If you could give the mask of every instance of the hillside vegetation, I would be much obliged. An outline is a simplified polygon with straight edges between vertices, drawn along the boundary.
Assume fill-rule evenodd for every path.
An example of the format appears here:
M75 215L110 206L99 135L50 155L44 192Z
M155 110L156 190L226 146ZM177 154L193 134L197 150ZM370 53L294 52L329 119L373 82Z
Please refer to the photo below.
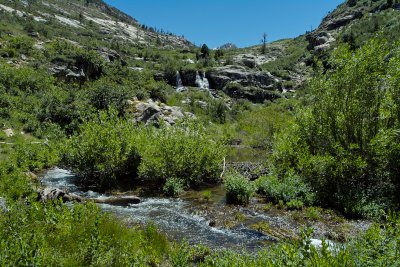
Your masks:
M182 37L144 25L101 1L14 1L0 0L0 266L399 266L400 220L398 214L400 199L400 46L398 38L400 5L397 1L346 1L324 19L318 29L293 39L282 40L262 46L238 49L233 46L212 50L205 45L198 48ZM222 186L227 204L250 207L254 201L264 203L266 218L272 206L289 213L296 210L305 222L319 216L317 211L324 209L339 221L345 218L367 219L371 221L369 229L355 236L323 242L320 248L312 245L313 229L304 229L301 235L280 240L257 251L214 250L200 244L176 243L160 233L154 225L129 226L114 215L103 211L91 201L66 204L60 199L45 202L38 192L42 187L39 173L57 165L73 170L80 186L109 194L126 187L141 187L163 197L178 197L188 190L201 190L213 185ZM209 79L212 88L200 88L198 79ZM256 225L259 233L271 231L267 223ZM205 207L212 197L211 191L202 191ZM185 87L182 93L176 89L178 76ZM257 164L250 172L236 167ZM237 213L231 221L240 221L241 214Z

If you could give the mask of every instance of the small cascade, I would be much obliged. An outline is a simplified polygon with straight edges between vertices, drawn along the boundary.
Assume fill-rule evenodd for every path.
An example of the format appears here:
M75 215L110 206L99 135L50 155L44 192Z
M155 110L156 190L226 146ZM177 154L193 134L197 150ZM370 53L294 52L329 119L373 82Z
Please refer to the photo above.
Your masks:
M207 78L206 77L205 73L204 71L201 77L198 71L196 71L196 80L195 82L197 87L201 89L209 89L209 82Z
M178 70L176 73L176 90L177 92L181 92L185 90L186 89L183 85L183 84L180 73L179 72Z

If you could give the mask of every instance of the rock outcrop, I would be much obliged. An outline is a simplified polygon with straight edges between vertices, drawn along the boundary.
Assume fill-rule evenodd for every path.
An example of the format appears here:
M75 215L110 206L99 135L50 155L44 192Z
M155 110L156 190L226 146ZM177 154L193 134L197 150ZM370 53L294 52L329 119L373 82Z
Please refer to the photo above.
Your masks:
M99 54L105 61L110 63L111 62L120 61L123 66L124 66L127 64L122 58L119 53L114 50L105 47L101 47L96 49Z
M234 57L233 59L234 63L235 63L239 65L250 68L255 68L260 66L268 62L276 60L279 56L281 56L283 52L280 49L276 48L270 48L270 52L269 50L267 54L258 55L260 54L249 54L251 53L244 54L240 54Z
M161 121L168 125L175 125L178 121L188 117L192 118L195 116L191 113L185 112L179 107L172 106L168 106L164 103L156 102L150 99L149 100L143 101L133 100L135 101L128 101L128 105L132 106L133 114L133 118L136 123L142 123L147 124L159 125Z
M332 43L336 41L336 39L332 37L332 34L326 31L318 31L320 32L316 32L309 34L308 34L306 38L309 43L308 48L309 50L313 50L317 52L320 51L326 50L330 48Z
M346 25L352 21L356 19L361 18L363 14L360 10L354 10L349 13L345 13L338 17L330 19L329 18L325 21L323 22L322 27L323 28L325 28L327 30L334 30Z
M264 89L274 89L280 81L268 72L257 71L259 70L254 71L242 66L229 65L222 67L216 68L210 72L207 76L210 82L210 87L214 89L222 90L229 83L235 82L245 87L252 86Z

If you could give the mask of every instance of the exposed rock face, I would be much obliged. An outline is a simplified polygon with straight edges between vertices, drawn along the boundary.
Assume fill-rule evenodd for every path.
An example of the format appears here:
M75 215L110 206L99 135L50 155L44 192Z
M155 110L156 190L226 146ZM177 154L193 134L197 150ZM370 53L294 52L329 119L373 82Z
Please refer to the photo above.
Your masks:
M331 18L327 17L327 19L322 23L321 28L323 28L327 30L334 30L346 25L352 21L356 19L361 18L363 14L361 10L354 10L356 11L351 11L351 13L345 13L340 16L335 18Z
M44 188L38 192L38 201L41 201L45 203L50 201L61 200L64 202L83 202L84 200L83 198L75 194L66 192L57 188Z
M239 84L235 82L232 83L228 84L223 90L227 95L234 99L247 99L253 102L258 103L262 103L266 101L267 100L272 101L276 99L280 98L280 94L272 90L262 89L262 88L250 86L244 87Z
M105 47L100 47L102 48L98 48L97 51L104 59L106 62L110 62L121 61L122 65L126 65L126 63L116 51Z
M330 48L332 43L336 41L336 39L332 37L331 33L330 33L326 31L322 31L320 32L315 32L310 34L306 37L309 44L308 48L309 50L320 51L326 50Z
M174 125L180 120L184 119L186 117L195 117L192 113L183 112L183 110L179 107L172 106L168 106L162 103L155 102L150 99L146 101L128 101L129 105L133 106L134 111L133 116L135 122L139 123L159 125L161 120L168 125Z
M68 81L66 82L77 81L81 81L85 80L86 76L82 68L80 71L77 67L72 67L72 69L68 68L68 66L64 65L55 65L49 69L50 73L58 78L58 79Z
M252 86L264 89L271 89L275 88L279 81L276 77L267 72L256 71L250 70L242 66L227 65L229 66L220 67L215 69L207 75L210 82L210 87L214 89L222 90L228 83L234 82L238 83L243 86Z
M234 57L233 61L238 64L249 68L255 68L264 64L271 61L276 60L276 54L271 52L267 55L246 54L240 54Z
M219 47L219 49L224 50L237 49L237 46L235 44L231 43L227 43Z

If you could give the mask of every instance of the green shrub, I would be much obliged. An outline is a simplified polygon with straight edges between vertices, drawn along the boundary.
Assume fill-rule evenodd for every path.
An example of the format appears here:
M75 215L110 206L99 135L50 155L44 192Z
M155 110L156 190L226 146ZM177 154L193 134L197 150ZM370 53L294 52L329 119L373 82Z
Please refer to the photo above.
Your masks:
M277 175L273 175L265 176L260 178L255 182L258 192L266 197L268 201L273 201L275 202L282 201L287 204L287 203L292 202L292 204L296 204L303 203L307 205L311 205L314 200L314 195L311 189L307 184L302 181L300 177L290 173L289 173L280 180Z
M304 207L304 203L302 201L298 200L292 200L286 203L286 205L287 209L290 210L300 210Z
M239 174L230 174L225 177L224 181L226 193L226 198L228 203L233 204L241 204L248 205L251 197L254 193L254 189L253 185L248 179L243 176Z
M398 171L400 167L399 155L400 155L398 130L400 125L399 108L399 78L400 54L397 48L393 48L392 57L388 60L389 45L383 40L373 39L355 52L345 45L336 49L330 61L332 68L325 74L321 74L310 82L311 96L309 100L309 105L301 109L294 124L278 135L273 154L274 164L281 175L292 169L316 192L318 201L323 205L335 208L352 215L371 214L361 207L371 202L380 208L391 209L399 203Z
M202 192L202 196L203 200L208 201L210 201L212 197L212 193L211 190L206 190Z
M184 181L180 180L182 179L173 178L169 178L163 187L163 191L166 196L172 197L176 197L180 195L184 190Z
M83 183L92 184L99 186L103 189L115 185L119 178L127 176L135 177L140 163L140 157L133 136L134 132L134 128L133 124L125 122L117 117L114 111L109 115L104 112L100 112L98 120L90 121L83 124L80 129L80 133L75 135L69 140L65 144L63 152L63 160L78 176Z
M161 126L161 129L149 128L145 128L140 131L137 142L139 145L139 150L142 157L142 161L139 170L139 175L144 178L165 180L169 177L175 177L183 180L186 186L192 187L204 183L215 183L219 181L219 176L222 171L223 159L225 155L225 150L222 144L215 142L206 134L205 130L201 125L190 123L187 125L180 125L172 127Z

